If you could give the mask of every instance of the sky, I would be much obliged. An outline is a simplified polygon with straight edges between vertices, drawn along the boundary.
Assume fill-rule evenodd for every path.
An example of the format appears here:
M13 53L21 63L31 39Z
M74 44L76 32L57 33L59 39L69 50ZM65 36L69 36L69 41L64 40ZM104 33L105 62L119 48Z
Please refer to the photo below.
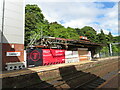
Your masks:
M100 33L101 28L103 30L105 34L108 34L110 32L113 34L111 35L117 36L118 34L118 0L49 0L49 3L48 0L26 0L25 4L37 4L40 8L41 9L43 14L44 14L45 18L46 19L50 22L55 22L55 21L62 25L66 27L79 28L83 28L85 26L90 26L94 28L97 32L98 33Z

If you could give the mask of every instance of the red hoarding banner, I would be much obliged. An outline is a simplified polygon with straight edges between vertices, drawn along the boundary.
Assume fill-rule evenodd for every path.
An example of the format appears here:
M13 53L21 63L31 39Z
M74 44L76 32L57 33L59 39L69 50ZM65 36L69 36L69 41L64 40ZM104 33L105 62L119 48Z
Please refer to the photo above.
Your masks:
M52 49L51 51L55 60L56 60L56 62L60 63L64 63L65 61L65 50L56 49Z
M64 63L65 61L65 50L55 49L42 49L43 51L43 63L44 65L47 64L45 65L51 64Z
M29 49L27 52L27 61L28 67L34 66L47 65L56 64L61 63L65 63L65 50L55 49Z
M55 61L50 50L51 49L42 49L43 53L43 64L45 65L46 64L47 65L53 63Z

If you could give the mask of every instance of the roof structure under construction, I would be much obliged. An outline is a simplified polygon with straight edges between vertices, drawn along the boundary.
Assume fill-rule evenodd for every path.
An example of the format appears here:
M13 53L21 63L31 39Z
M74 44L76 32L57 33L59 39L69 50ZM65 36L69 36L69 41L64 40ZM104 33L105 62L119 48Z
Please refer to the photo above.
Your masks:
M76 40L70 39L60 38L52 37L46 36L48 37L39 38L41 39L34 41L36 42L32 42L32 44L28 46L31 47L46 48L52 48L67 49L71 49L80 48L78 47L87 48L85 47L90 48L95 48L100 47L103 45L101 44L91 42L89 39L86 38L88 37L80 36L80 40Z

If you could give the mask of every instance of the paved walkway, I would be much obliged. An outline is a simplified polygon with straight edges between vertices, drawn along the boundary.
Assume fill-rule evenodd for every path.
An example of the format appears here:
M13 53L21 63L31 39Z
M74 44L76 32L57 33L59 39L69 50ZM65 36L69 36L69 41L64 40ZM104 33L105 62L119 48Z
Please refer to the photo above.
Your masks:
M117 60L118 57L119 56L115 57L110 57L106 58L96 59L93 61L85 60L87 61L82 61L75 63L69 63L59 64L46 66L42 66L27 68L22 70L8 71L4 71L0 74L0 78L11 77L22 75L31 73L40 72L44 71L51 70L66 66L77 65L88 63L93 62L97 62L98 61L111 59L116 58Z

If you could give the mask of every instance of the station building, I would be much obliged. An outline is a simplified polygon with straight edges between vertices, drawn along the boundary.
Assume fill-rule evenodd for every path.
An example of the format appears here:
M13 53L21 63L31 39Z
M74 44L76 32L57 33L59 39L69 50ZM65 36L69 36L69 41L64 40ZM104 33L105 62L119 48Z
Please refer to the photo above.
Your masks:
M0 0L0 51L1 49L0 53L0 57L2 70L5 70L6 66L6 65L10 65L11 66L11 62L18 62L14 64L14 65L19 63L20 62L24 62L24 25L25 11L24 0ZM21 66L16 67L14 68L21 68ZM14 67L9 67L9 68L13 68Z

